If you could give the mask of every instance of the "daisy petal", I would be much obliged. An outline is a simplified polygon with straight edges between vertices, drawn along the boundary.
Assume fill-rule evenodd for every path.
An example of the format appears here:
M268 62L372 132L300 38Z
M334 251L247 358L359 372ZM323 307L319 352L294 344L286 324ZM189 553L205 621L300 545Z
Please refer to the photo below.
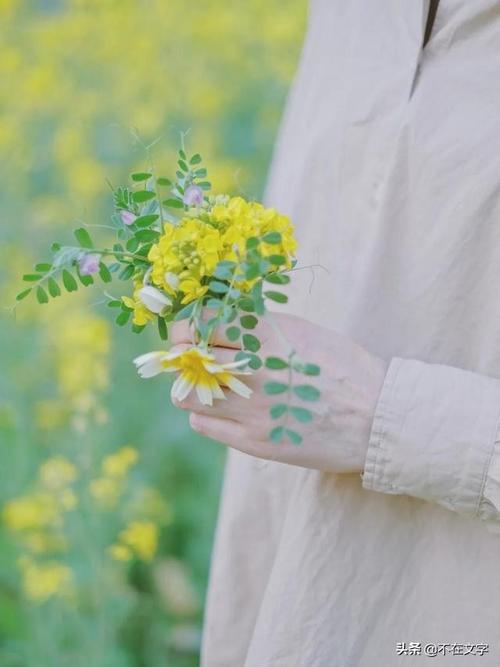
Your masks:
M189 394L195 384L193 376L185 372L180 374L173 384L171 392L172 398L175 398L180 401L184 400Z
M219 380L225 385L226 385L233 391L239 395L245 398L249 398L253 391L252 389L239 380L229 373L225 373L223 377L219 376Z

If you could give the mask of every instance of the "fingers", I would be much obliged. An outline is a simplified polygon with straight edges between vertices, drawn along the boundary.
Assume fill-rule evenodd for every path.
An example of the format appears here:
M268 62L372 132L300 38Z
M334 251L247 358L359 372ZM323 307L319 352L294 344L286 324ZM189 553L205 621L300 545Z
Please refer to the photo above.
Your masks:
M242 443L245 436L244 428L238 422L228 419L223 419L209 415L193 412L190 416L190 425L193 430L207 437L230 446L236 446L236 443Z

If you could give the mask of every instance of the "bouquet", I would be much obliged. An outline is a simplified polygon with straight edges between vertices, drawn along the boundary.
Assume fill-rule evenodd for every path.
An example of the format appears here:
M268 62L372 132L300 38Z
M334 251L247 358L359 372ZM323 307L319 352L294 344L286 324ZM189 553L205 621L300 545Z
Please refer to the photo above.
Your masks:
M112 188L114 209L112 223L116 238L111 247L99 247L91 237L88 226L74 230L77 245L69 246L53 243L53 261L35 264L34 272L22 276L27 285L16 297L19 302L33 292L40 305L61 294L61 286L68 292L92 285L98 277L105 284L117 279L128 286L128 293L117 298L105 292L107 305L116 311L116 325L123 326L131 323L132 331L139 333L149 325L156 324L160 339L167 341L171 322L188 320L192 337L192 347L181 352L162 350L145 353L134 360L140 377L147 378L163 373L176 375L171 394L182 402L193 390L202 404L211 406L214 400L223 400L230 391L249 399L251 393L244 376L257 372L262 365L281 372L286 381L265 382L264 391L277 397L277 402L270 407L270 415L276 424L268 434L272 442L280 442L285 438L297 445L303 439L296 429L300 422L312 421L313 415L302 403L319 399L319 390L303 379L320 374L319 366L302 361L285 339L283 356L260 358L261 343L254 332L260 318L266 318L276 327L268 302L287 303L287 296L279 289L290 282L290 271L296 266L295 253L297 247L293 226L288 217L273 209L240 197L213 193L199 152L189 156L183 147L179 151L175 179L157 176L153 168L131 174L131 185ZM220 363L213 352L212 343L215 328L223 326L228 340L240 344L231 363Z

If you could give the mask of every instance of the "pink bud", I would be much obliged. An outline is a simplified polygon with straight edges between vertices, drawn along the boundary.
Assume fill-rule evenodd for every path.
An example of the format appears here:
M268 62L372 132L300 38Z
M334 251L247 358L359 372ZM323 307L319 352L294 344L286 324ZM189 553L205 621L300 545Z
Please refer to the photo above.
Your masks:
M188 186L184 193L183 200L184 204L188 206L200 206L203 202L204 197L203 194L203 190L199 186L191 184L193 185Z
M79 259L79 271L82 276L94 274L98 272L99 270L100 259L99 255L93 254L86 254Z
M130 225L134 223L137 217L137 216L129 211L123 209L120 213L122 221L125 225Z

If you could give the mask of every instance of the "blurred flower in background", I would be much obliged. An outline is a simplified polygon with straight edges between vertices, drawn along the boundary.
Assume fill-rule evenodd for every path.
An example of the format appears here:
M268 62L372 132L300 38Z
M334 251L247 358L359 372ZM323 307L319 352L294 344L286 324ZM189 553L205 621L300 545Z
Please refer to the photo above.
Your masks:
M148 341L125 333L112 339L111 319L98 289L56 299L42 309L26 300L13 312L9 309L19 288L19 278L43 252L55 231L64 243L74 226L100 225L105 235L111 211L109 183L125 182L129 172L145 168L150 158L160 167L171 163L182 131L212 166L211 179L217 190L260 197L281 108L296 64L305 22L306 0L248 0L241 2L158 0L0 0L0 78L9 85L0 86L0 298L1 302L0 447L2 459L0 490L0 666L5 667L144 667L197 665L203 604L224 451L192 434L183 415L170 408L167 386L161 377L146 386L139 385L129 359L150 348ZM148 317L137 287L129 298L138 322Z

